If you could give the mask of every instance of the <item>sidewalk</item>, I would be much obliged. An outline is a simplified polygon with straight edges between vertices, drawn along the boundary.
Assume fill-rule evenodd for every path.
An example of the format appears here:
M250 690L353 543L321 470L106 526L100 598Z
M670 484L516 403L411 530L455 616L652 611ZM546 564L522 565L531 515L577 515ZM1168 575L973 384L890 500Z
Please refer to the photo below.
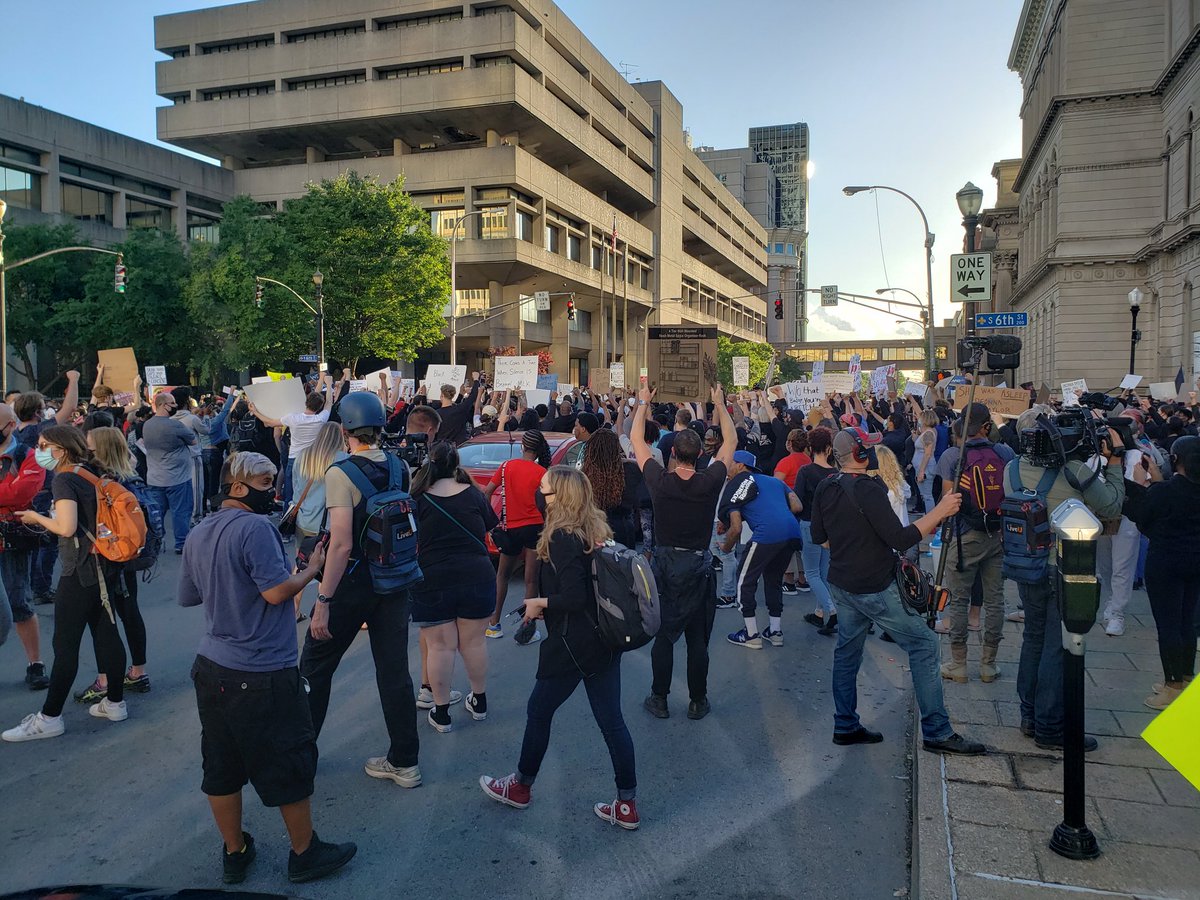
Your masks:
M1000 649L1001 679L988 685L978 680L979 632L970 633L969 662L971 680L966 685L944 681L947 708L956 727L989 746L989 756L969 758L940 757L921 750L917 726L914 765L912 896L921 900L1007 900L1013 898L1125 897L1200 900L1200 794L1138 736L1155 714L1142 703L1161 676L1154 626L1145 592L1137 591L1127 611L1125 636L1108 638L1099 624L1088 634L1086 662L1086 730L1100 741L1099 750L1086 755L1087 823L1100 843L1101 857L1091 861L1070 861L1049 850L1048 840L1062 817L1062 754L1044 751L1021 735L1015 682L1023 625L1008 622ZM1009 582L1009 609L1016 609L1016 587ZM948 638L943 637L943 659L949 658Z

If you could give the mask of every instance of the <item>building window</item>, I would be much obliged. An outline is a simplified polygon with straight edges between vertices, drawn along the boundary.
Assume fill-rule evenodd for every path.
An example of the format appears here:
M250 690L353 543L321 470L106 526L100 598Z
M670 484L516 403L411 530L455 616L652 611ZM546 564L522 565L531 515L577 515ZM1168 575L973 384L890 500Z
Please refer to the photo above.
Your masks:
M512 7L506 4L498 4L493 6L483 7L475 9L474 14L476 17L481 16L503 14L501 13L512 12Z
M450 209L430 210L431 222L431 229L433 233L447 240L451 239L455 223L464 213L464 208L454 208ZM467 221L464 221L458 228L457 240L464 240L467 236Z
M89 188L67 182L61 182L62 213L77 220L99 222L112 225L113 221L113 199L110 193Z
M545 228L545 249L552 253L559 254L561 251L561 230L554 226L548 224Z
M126 201L126 227L130 229L138 229L153 228L161 230L169 230L171 226L170 210L165 207L127 196Z
M208 55L241 51L259 48L274 46L275 40L273 35L265 35L256 37L204 45L200 45L201 55Z
M215 101L275 94L275 86L273 82L250 85L234 86L217 88L201 91L202 101Z
M360 21L305 31L286 34L286 42L290 44L316 40L321 40L363 33L367 30L365 21Z
M173 59L181 59L190 57L190 47L180 47L178 48L173 48L162 51Z
M577 309L575 314L576 318L569 321L569 330L579 332L591 332L592 326L592 313Z
M475 58L474 63L475 68L510 66L514 64L514 60L509 56L504 55L488 57Z
M787 349L787 355L796 360L802 362L811 362L824 361L828 360L828 351L824 349L809 348Z
M468 315L483 315L490 307L490 294L487 288L481 289L460 289L455 292L457 300L457 314L461 316Z
M487 240L492 239L502 239L511 237L509 224L510 212L508 205L497 207L487 207L482 210L483 214L480 218L481 230L481 239Z
M286 81L287 90L292 91L310 90L350 84L365 83L367 79L365 70L353 72L313 77L296 80Z
M187 214L187 239L192 242L215 244L219 242L219 225L218 220L192 213Z
M12 145L0 144L0 158L6 159L21 163L37 166L41 164L41 154L37 152L18 147Z
M463 70L462 60L451 61L377 70L377 79L382 80L388 80L456 72Z
M193 207L210 212L219 214L223 213L224 204L220 201L188 193L187 198L187 205Z
M926 351L924 347L902 347L891 346L882 348L880 358L886 360L900 360L904 361L923 360L926 358Z
M423 206L463 205L465 200L465 193L461 189L457 191L450 191L415 194L410 195L415 202Z
M39 210L41 206L40 187L40 176L5 166L0 165L0 197L11 207L24 209Z
M567 242L567 254L569 259L578 262L582 262L582 249L581 251L582 241L581 236L574 234L569 234Z
M534 241L534 217L531 213L521 210L517 210L516 215L516 237L521 240L532 242Z
M190 93L180 93L171 95L166 98L171 101L173 105L184 105L190 102L191 98Z
M599 245L593 244L591 248L591 268L600 271L603 267L603 250Z
M406 18L382 20L375 20L376 31L386 31L412 27L417 27L431 25L451 21L461 20L463 17L461 9L452 11Z
M935 347L935 354L937 359L942 360L947 359L948 355L948 347L945 345L940 345Z
M650 285L650 271L646 268L641 268L640 273L640 287L643 289L649 289Z
M859 355L863 361L876 359L877 353L875 347L843 347L833 349L831 357L833 361L849 361L852 355Z
M796 255L795 244L789 242L786 246L786 250L787 254L792 256Z
M60 164L60 170L63 174L71 175L91 181L110 185L166 200L170 200L172 192L170 188L160 185L142 181L111 172L83 165L63 159Z

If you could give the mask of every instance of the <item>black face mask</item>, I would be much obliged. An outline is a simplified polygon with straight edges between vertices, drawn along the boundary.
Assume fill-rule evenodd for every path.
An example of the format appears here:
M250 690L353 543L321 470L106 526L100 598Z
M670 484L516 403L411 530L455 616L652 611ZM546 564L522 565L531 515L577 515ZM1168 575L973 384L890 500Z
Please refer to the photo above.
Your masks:
M544 520L546 512L547 504L546 498L541 489L539 488L535 490L534 499L534 503Z
M232 485L225 485L221 493L217 495L219 500L232 499L247 506L252 512L262 515L268 514L273 510L275 499L275 489L258 489L246 484L247 492L245 496L238 498L231 497L229 492Z

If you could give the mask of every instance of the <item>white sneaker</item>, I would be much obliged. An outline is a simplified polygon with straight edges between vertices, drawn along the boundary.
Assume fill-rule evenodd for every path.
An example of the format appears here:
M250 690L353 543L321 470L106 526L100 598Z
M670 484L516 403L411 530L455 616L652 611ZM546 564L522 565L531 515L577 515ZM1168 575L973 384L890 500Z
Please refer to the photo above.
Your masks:
M1106 635L1111 636L1122 636L1125 631L1125 622L1123 614L1109 618L1105 628Z
M93 717L105 718L111 721L116 722L125 721L128 717L126 701L112 702L107 697L89 708L89 712Z
M18 726L4 731L0 736L6 742L19 742L56 737L62 735L65 731L65 726L62 716L52 717L45 716L40 712L26 716Z
M365 767L365 771L370 777L391 780L401 787L412 788L420 786L422 782L419 766L403 767L395 767L384 757L368 758Z
M418 709L433 709L435 705L434 697L430 688L421 687L417 696L416 705ZM449 705L453 705L458 703L462 700L463 694L459 691L451 690L450 695Z

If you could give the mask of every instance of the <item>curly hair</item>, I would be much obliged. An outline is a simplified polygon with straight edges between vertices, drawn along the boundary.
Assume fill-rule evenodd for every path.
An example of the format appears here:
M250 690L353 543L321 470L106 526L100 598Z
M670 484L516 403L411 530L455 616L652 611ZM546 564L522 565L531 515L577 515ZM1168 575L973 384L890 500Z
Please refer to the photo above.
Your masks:
M554 534L559 531L578 537L583 543L588 554L594 547L612 538L612 532L605 516L597 507L591 486L587 478L578 469L558 464L547 471L546 479L553 493L554 501L548 503L544 527L536 548L537 558L543 562L549 562L549 548Z
M809 449L812 454L817 454L825 452L831 449L832 445L832 433L830 429L823 426L813 429L808 435L808 443Z
M621 504L625 488L623 457L617 436L610 429L601 429L593 433L586 443L581 468L591 484L596 504L603 512L612 509Z

